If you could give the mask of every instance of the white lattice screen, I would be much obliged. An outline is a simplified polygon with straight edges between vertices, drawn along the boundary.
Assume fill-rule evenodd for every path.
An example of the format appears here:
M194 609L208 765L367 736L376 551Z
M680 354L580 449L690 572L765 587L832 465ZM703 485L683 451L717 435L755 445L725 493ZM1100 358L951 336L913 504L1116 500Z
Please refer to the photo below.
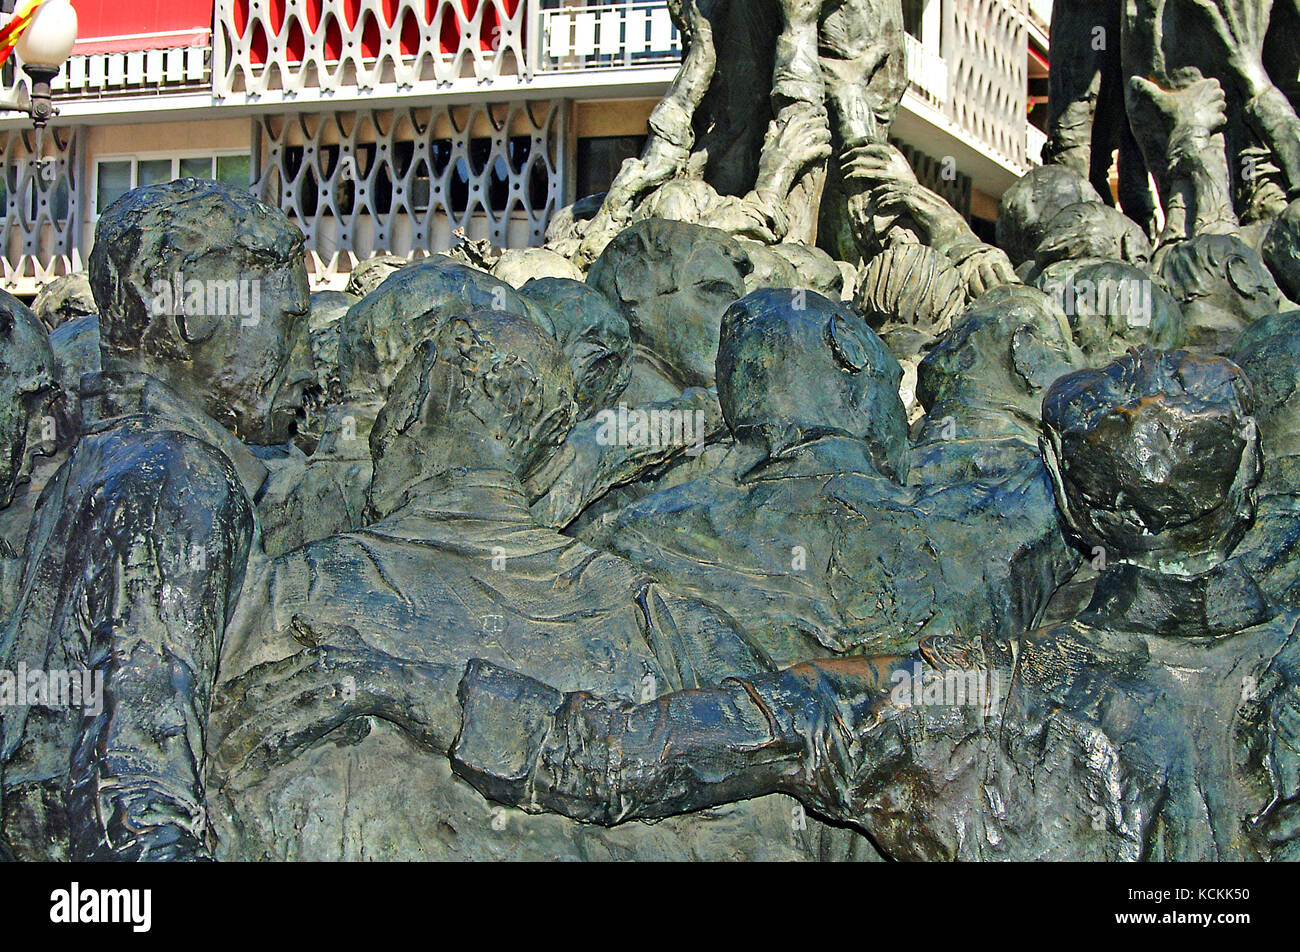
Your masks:
M1028 71L1027 58L1028 35L1025 20L1025 0L946 0L953 5L952 16L945 16L945 25L953 31L943 42L944 56L948 61L952 85L949 113L959 126L1018 165L1024 165L1027 159L1026 120Z
M11 290L23 285L37 284L80 268L77 233L80 211L80 166L84 140L82 129L49 128L42 137L34 131L0 133L0 148L3 152L2 208L0 257L4 287Z
M532 4L519 0L240 0L217 0L215 6L213 54L213 87L218 99L234 96L290 98L295 94L351 88L409 87L432 82L448 84L467 78L485 83L504 75L530 75L524 40Z
M255 189L263 199L280 206L306 233L318 275L346 271L355 260L379 253L409 255L451 247L458 228L471 238L487 238L503 248L541 244L548 222L563 200L564 102L537 102L386 111L260 117L254 126L255 163L261 170Z

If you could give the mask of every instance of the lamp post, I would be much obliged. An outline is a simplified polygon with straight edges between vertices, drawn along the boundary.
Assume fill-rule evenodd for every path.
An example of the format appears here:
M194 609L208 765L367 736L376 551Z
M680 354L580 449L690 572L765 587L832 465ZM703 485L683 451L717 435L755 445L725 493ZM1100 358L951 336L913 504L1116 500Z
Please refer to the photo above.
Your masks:
M0 99L0 111L24 112L31 116L34 126L41 129L57 112L52 101L51 83L70 55L77 38L77 15L69 0L46 0L36 11L29 25L18 39L15 50L31 80L30 102L23 103L16 97L12 99Z

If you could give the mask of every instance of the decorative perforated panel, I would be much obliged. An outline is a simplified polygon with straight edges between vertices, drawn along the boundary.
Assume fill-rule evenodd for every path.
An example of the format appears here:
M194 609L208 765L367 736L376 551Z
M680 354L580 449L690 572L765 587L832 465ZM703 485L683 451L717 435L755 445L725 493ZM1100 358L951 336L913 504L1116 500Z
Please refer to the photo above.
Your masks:
M254 190L265 200L282 208L305 231L318 280L347 270L358 259L382 252L410 256L452 247L456 229L475 239L486 238L503 248L541 244L547 225L563 199L565 104L559 101L353 113L307 114L258 118L254 125L255 161L262 171Z
M0 264L3 268L3 285L7 290L28 293L51 278L81 269L76 227L79 220L80 167L83 144L83 130L51 128L42 136L31 130L0 134L0 146L3 150L3 181L0 186L3 214L0 225L3 242Z
M401 92L424 83L451 84L459 80L490 81L504 75L531 75L523 44L528 18L537 5L523 0L216 0L213 49L213 94L219 99L231 97L290 99L300 94L347 89L373 90L385 87Z
M945 0L943 53L948 63L952 83L948 107L949 116L979 142L1022 167L1026 162L1027 49L1026 0Z

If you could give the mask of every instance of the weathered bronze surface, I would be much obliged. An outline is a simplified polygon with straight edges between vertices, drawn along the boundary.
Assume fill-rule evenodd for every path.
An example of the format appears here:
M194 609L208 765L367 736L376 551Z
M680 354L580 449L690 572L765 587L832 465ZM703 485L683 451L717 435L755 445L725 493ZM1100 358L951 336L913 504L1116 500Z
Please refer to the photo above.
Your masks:
M31 309L0 294L0 857L22 859L996 859L1296 859L1300 783L1300 422L1300 121L1290 98L1297 56L1279 38L1300 23L1296 7L1259 0L1058 0L1048 161L1005 192L992 245L915 174L888 134L906 85L899 0L683 0L671 4L688 46L679 76L651 119L649 143L609 190L555 215L545 248L503 252L479 241L412 263L386 256L357 266L345 292L309 293L301 232L282 213L227 185L190 179L133 190L100 215L88 272L52 284Z

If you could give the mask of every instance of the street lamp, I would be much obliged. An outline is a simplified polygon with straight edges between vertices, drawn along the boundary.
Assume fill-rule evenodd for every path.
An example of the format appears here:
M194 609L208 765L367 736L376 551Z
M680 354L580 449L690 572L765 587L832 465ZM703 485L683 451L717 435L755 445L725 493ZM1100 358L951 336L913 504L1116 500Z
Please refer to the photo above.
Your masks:
M29 114L37 128L43 127L57 112L52 101L51 83L70 55L77 38L77 15L69 0L45 0L36 10L28 26L18 39L15 50L31 80L30 102L24 104L17 99L0 100L0 110L24 112Z

